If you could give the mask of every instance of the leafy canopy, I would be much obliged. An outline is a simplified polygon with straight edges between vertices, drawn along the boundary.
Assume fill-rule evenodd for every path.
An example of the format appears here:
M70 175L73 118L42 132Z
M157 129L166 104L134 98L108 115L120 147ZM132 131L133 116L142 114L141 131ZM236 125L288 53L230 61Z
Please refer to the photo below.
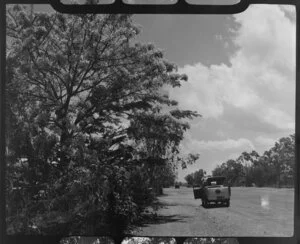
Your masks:
M7 9L7 99L6 103L8 131L6 137L8 148L8 200L15 203L8 207L8 233L25 233L100 234L119 235L132 223L138 219L139 213L154 199L139 196L150 196L148 188L153 188L157 192L165 183L174 180L178 163L184 166L197 160L197 156L189 155L186 159L180 156L179 145L189 127L187 120L200 116L197 112L177 109L177 101L172 100L161 88L179 87L181 83L187 81L187 76L178 73L176 65L166 60L162 51L151 44L140 44L135 39L140 30L129 15L69 15L57 13L36 13L32 15L22 6L14 5ZM140 182L138 186L133 183ZM19 191L15 190L17 184Z

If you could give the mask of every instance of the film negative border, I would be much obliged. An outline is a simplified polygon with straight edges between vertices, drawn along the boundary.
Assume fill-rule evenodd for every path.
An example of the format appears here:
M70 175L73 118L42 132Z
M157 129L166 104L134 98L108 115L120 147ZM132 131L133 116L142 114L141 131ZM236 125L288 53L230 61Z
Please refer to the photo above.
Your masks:
M300 236L299 232L300 228L300 190L299 186L300 178L300 163L299 165L300 152L299 148L300 142L300 133L299 129L300 119L300 53L299 44L300 22L300 0L242 0L238 4L230 5L193 5L189 4L183 0L179 0L177 3L170 5L128 5L119 0L112 4L106 5L92 5L88 6L64 5L58 0L5 0L0 2L0 25L2 29L2 35L0 49L0 75L1 79L0 88L0 107L1 111L0 128L0 138L4 138L5 132L4 120L5 114L5 50L6 39L5 38L5 4L51 4L54 9L60 12L69 13L120 13L149 14L233 14L245 11L250 4L275 4L294 5L296 8L296 39L297 37L296 54L296 136L295 140L296 144L296 161L297 165L295 173L296 183L295 188L294 237L288 238L282 237L278 238L274 237L237 237L238 242L242 244L255 243L300 243ZM63 236L6 236L5 211L5 142L1 140L0 149L1 153L0 180L0 197L1 201L0 218L1 223L0 238L0 243L59 243ZM112 237L116 244L121 243L124 238L129 236ZM188 237L174 237L177 244L183 243ZM226 238L234 238L232 237L223 237Z

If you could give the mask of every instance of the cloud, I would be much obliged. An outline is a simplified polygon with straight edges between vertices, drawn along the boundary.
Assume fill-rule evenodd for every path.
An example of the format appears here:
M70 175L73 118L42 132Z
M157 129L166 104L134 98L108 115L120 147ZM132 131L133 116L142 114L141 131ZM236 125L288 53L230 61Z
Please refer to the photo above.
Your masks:
M251 141L245 138L234 139L218 140L198 140L194 138L192 138L190 134L187 134L187 135L183 144L183 151L185 151L195 153L201 153L209 151L217 152L217 151L221 152L228 151L236 151L253 150L254 146Z
M179 70L180 73L184 73L188 74L189 78L189 82L185 83L184 85L177 89L172 89L170 92L170 96L173 97L180 102L180 106L184 109L190 109L192 108L198 111L201 111L202 114L207 117L216 117L220 116L223 112L223 107L221 101L216 96L221 95L218 89L219 85L217 80L212 79L213 74L209 68L199 63L195 65L187 65Z
M290 13L294 15L295 13L295 6L291 5L280 5L280 8L285 11L285 12Z
M204 117L192 124L191 130L186 133L186 137L182 143L182 153L200 153L200 157L197 163L189 168L186 172L192 172L200 168L210 171L218 164L232 158L234 159L244 151L256 150L257 152L262 153L272 147L277 139L295 131L295 48L296 44L295 11L294 7L283 8L276 5L253 5L244 12L233 16L236 25L235 29L229 29L231 40L226 36L221 37L235 47L229 57L227 64L217 64L205 65L204 61L186 65L179 68L179 72L187 74L190 79L179 88L170 90L170 97L178 101L180 108L185 109L197 110ZM186 173L179 171L179 175L182 179ZM214 39L220 39L220 36L215 36Z
M179 101L180 108L187 109L195 109L206 118L211 118L220 119L224 115L226 106L228 105L245 111L256 120L256 123L265 124L274 128L285 131L294 129L295 91L295 24L291 19L286 17L286 12L292 9L285 10L278 6L261 5L259 6L255 5L248 8L245 12L234 16L235 22L239 25L234 32L232 41L236 47L236 51L230 55L230 65L223 64L206 66L201 63L191 64L186 65L180 68L179 72L187 74L189 78L188 82L183 84L181 88L170 90L170 96Z
M273 139L268 137L263 136L259 136L255 138L255 141L261 145L262 145L268 148L272 147L275 143L276 140Z
M264 108L262 112L264 112L266 113L262 116L264 121L269 124L275 125L278 128L284 130L286 129L293 130L295 129L295 125L294 118L285 112L275 108L267 107L269 108Z
M253 143L249 140L245 138L232 139L218 140L197 140L196 138L192 138L190 134L187 134L186 138L181 146L181 151L183 154L194 153L199 153L200 157L194 165L189 165L187 169L183 170L179 169L178 174L179 179L183 180L186 175L200 169L204 169L209 175L211 172L218 164L225 162L230 159L235 159L244 151L251 151L255 149Z
M295 6L291 5L280 5L281 10L283 11L286 17L290 19L290 21L295 22L296 20L296 13L295 15L296 10Z

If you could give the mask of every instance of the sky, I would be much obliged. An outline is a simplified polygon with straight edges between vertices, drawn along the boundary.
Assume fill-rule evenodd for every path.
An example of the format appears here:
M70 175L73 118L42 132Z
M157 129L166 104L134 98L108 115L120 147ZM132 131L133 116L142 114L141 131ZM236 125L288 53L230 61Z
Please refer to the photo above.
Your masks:
M157 47L163 49L167 58L178 65L179 72L187 74L190 79L179 88L169 90L170 97L178 101L180 109L197 110L203 116L190 122L191 128L185 135L181 148L182 154L199 153L200 157L194 165L190 165L186 170L179 170L178 180L184 181L185 175L200 169L206 170L208 174L218 165L230 159L236 159L242 152L255 150L260 154L272 147L279 138L295 133L295 8L290 6L262 5L253 5L244 12L236 15L195 16L173 15L165 15L153 17L149 15L135 16L136 22L140 23L142 27L141 41L154 43Z
M186 175L200 169L204 169L209 174L218 165L230 159L236 159L242 152L255 150L260 154L272 147L279 138L295 133L295 44L296 36L295 19L296 15L294 7L286 5L252 5L243 13L232 15L203 15L199 16L177 15L133 15L134 21L142 26L142 32L138 38L139 41L153 44L164 51L165 57L178 65L178 72L186 74L189 78L179 89L168 89L169 96L179 102L179 108L197 111L202 117L190 121L191 129L187 131L181 146L181 154L199 153L200 157L195 164L188 166L186 170L179 169L178 180L183 182ZM40 6L37 10L46 9Z

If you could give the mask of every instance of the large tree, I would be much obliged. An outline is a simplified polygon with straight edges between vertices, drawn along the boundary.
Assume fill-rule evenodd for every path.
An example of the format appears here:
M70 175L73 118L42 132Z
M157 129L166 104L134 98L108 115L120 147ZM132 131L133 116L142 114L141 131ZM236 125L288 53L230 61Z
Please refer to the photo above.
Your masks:
M112 235L117 235L136 219L141 205L146 204L138 196L139 191L145 192L150 187L161 187L164 177L174 173L178 163L185 164L195 161L197 157L191 155L186 159L180 157L179 144L189 126L186 120L200 115L196 112L179 110L176 103L161 91L163 87L178 87L188 77L177 73L177 67L165 59L162 51L149 44L141 44L135 41L140 29L134 24L130 15L69 15L57 13L39 13L32 15L24 8L16 4L7 10L7 120L8 200L15 203L8 207L8 233L35 233L94 234L103 231ZM137 179L142 183L136 188L132 182Z
M292 136L280 138L271 149L265 151L264 156L260 159L266 163L272 172L273 172L274 180L273 182L276 182L277 187L281 187L281 184L286 185L293 185L294 172L295 166L295 135L290 135Z

